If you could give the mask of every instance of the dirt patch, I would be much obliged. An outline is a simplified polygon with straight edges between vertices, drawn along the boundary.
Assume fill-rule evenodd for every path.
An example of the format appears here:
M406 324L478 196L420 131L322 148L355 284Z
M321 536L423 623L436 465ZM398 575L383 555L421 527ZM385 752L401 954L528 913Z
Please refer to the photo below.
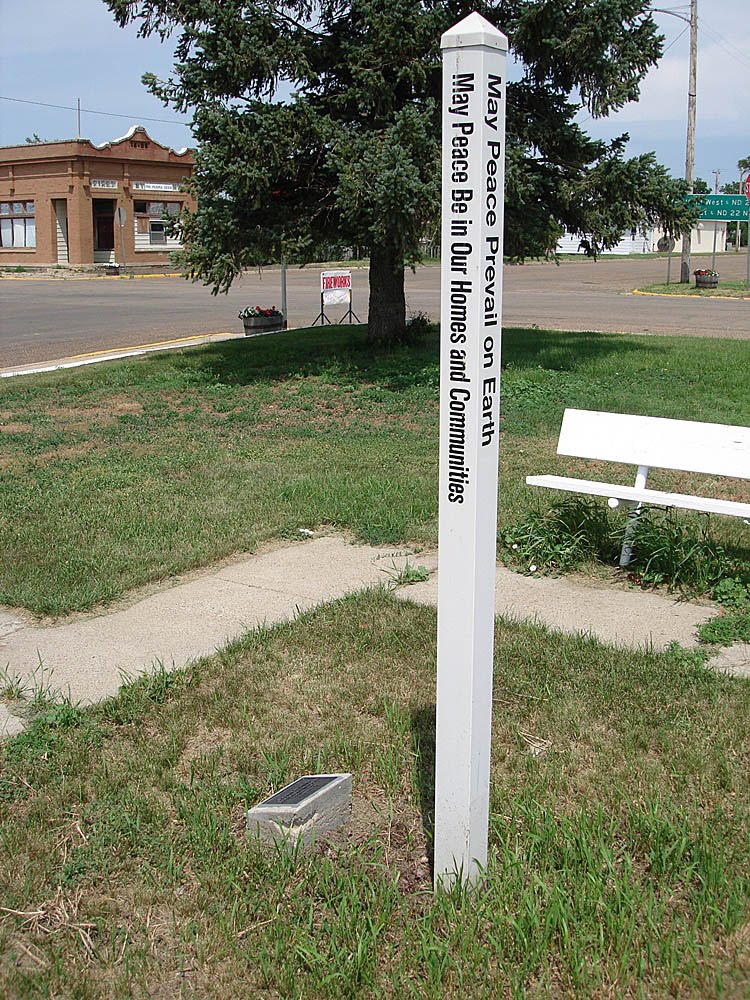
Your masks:
M14 434L29 433L33 431L33 425L26 423L17 423L12 422L8 423L4 423L0 424L0 433Z
M232 732L227 729L213 729L201 728L196 734L189 738L175 768L177 774L181 779L186 781L190 779L194 764L202 758L210 755L218 751L222 752L228 747L232 740Z
M391 801L379 790L358 790L354 788L351 821L348 826L329 835L319 849L330 853L346 849L354 849L366 856L374 846L380 849L385 863L392 871L402 893L406 895L432 891L432 876L427 843L421 815L410 797Z
M33 458L36 465L52 460L64 460L79 457L93 450L96 446L94 442L87 441L78 443L74 445L64 445L41 453Z
M85 429L93 424L101 426L107 426L121 416L132 415L139 415L144 411L141 403L121 395L111 397L96 406L62 407L50 407L45 412L55 423L61 429Z
M374 413L352 408L344 404L320 405L308 410L297 409L281 406L277 403L271 403L260 407L257 412L257 421L252 429L257 432L265 432L281 428L296 428L302 426L306 428L348 430L354 427L371 430L377 430L392 427L414 432L420 431L424 426L423 422L405 418L402 413Z
M141 403L134 401L122 401L114 404L110 411L116 415L135 414L140 414L143 410L143 406Z

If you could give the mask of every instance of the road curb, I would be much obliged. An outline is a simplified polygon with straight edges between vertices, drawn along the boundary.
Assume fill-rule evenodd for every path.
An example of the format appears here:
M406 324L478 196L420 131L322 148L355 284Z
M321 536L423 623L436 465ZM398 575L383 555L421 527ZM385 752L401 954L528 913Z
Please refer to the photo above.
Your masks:
M702 296L688 296L683 293L667 293L669 292L658 293L645 291L638 289L633 289L631 294L647 297L656 297L677 298L682 299L689 298L693 300L710 301L720 300L725 301L741 301L750 298L750 293L746 296L724 296L720 295Z
M102 281L143 279L166 278L181 278L185 275L173 272L161 274L129 274L107 275L70 274L48 275L22 275L0 274L0 281L62 281Z
M207 344L245 338L243 333L232 333L228 331L206 334L199 334L188 337L125 348L106 350L68 357L45 363L22 366L0 370L0 379L27 375L47 373L104 362L140 356L151 353L201 346Z

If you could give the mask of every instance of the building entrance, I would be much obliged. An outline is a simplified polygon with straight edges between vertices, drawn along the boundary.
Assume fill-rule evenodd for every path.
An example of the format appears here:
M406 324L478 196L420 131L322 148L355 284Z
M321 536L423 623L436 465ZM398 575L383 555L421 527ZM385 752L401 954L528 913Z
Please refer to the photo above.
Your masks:
M114 262L115 233L114 216L116 204L114 199L93 199L94 263L100 263Z
M68 227L67 204L67 199L53 199L53 205L55 213L56 231L57 261L60 265L69 263L69 250Z

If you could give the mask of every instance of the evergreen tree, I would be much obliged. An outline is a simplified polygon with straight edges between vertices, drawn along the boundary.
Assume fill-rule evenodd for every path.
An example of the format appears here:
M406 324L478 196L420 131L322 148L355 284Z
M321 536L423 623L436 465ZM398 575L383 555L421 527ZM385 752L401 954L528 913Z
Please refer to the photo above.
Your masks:
M181 259L190 274L224 291L243 268L277 259L282 241L288 255L311 260L317 248L331 242L367 247L370 257L369 336L378 343L399 338L405 323L404 266L420 260L419 240L439 217L440 169L440 35L475 7L450 0L104 0L120 25L135 23L141 36L178 34L174 71L167 81L148 74L143 78L152 93L180 112L192 111L197 150L194 182L199 211L181 221L185 246ZM672 180L651 154L624 160L625 136L610 142L592 140L575 120L581 108L598 118L638 97L640 80L660 56L663 42L649 13L650 0L499 0L478 5L479 11L508 35L521 78L508 84L505 254L520 259L550 250L564 229L585 236L590 254L613 245L625 231L657 223L675 234L687 220L681 184Z

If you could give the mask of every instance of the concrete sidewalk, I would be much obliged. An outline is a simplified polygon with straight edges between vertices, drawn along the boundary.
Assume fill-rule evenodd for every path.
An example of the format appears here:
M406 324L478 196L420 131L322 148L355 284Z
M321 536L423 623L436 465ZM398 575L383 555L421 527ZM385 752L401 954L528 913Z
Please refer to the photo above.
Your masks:
M407 562L430 570L428 582L398 588L398 596L426 604L437 603L437 555L404 548L352 545L336 535L286 544L173 584L124 608L86 617L80 616L53 626L38 626L28 617L0 609L0 667L29 690L44 688L63 693L75 703L93 703L116 693L124 679L135 677L161 664L170 669L181 667L197 658L212 653L247 630L291 619L298 613L357 590L381 584L391 587ZM674 641L684 646L694 645L696 627L717 612L713 609L654 594L586 584L569 578L524 577L498 566L496 606L497 614L536 621L570 632L588 632L608 643L659 649ZM0 701L0 737L20 731L24 722Z
M213 333L199 334L146 344L103 350L56 359L43 363L32 363L4 368L0 368L0 379L28 375L39 374L74 368L153 353L184 349L216 342L246 338L244 333L225 331Z

